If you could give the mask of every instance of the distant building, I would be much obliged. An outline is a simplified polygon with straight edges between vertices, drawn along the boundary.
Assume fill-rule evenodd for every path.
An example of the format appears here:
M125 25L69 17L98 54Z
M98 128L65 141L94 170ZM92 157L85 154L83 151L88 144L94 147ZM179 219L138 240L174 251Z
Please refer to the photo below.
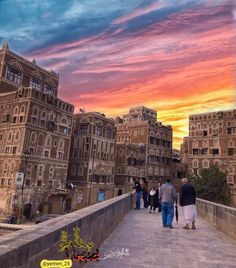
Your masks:
M58 75L47 71L36 65L36 62L31 62L17 55L10 51L8 45L4 44L3 48L0 51L0 214L8 214L15 213L19 214L22 200L23 198L24 212L25 217L31 217L38 210L43 213L60 213L65 211L70 204L70 197L66 188L66 180L69 156L69 151L71 139L72 119L74 107L71 105L57 98ZM22 194L22 186L17 184L17 173L19 177L24 173L24 178L23 197Z
M121 194L125 193L131 190L131 186L133 186L133 177L141 179L141 178L145 177L146 165L146 145L141 145L129 143L124 143L120 144L116 144L116 157L115 180L115 185L118 189L118 193Z
M73 205L76 208L90 205L100 201L112 198L114 194L114 184L115 152L115 136L116 132L114 120L109 118L106 118L105 115L97 112L83 112L82 112L74 116L73 130L68 175L68 180L75 185L78 192L79 201L76 199Z
M182 184L181 179L187 176L187 170L186 166L182 163L181 162L180 155L180 151L175 149L173 149L172 154L172 177L171 175L172 182L175 186L178 193L180 190L180 188Z
M157 112L142 106L139 107L131 108L128 114L124 115L123 118L116 118L117 135L116 138L117 149L116 160L116 167L115 182L121 190L123 184L123 191L127 191L127 189L131 189L133 185L133 178L139 178L144 177L149 181L150 185L155 185L159 182L162 182L171 177L172 149L172 126L164 126L161 122L157 122Z
M222 171L226 172L228 184L231 186L233 200L236 205L236 109L232 110L189 115L189 136L184 139L181 149L181 161L188 166L188 171L194 175L198 175L201 169L207 168L216 163Z

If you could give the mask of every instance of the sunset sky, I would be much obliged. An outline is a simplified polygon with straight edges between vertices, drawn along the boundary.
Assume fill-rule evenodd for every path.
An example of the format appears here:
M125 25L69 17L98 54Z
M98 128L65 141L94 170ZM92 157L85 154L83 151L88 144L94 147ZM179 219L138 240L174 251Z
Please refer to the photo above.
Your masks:
M188 135L188 117L189 113L195 113L229 109L235 107L235 70L236 32L235 28L236 20L236 9L233 5L233 0L103 0L69 0L65 1L55 0L0 0L0 42L8 41L12 50L30 59L35 58L38 64L48 69L52 69L60 73L60 89L59 96L75 105L78 112L80 107L88 111L100 111L110 117L125 114L130 107L143 105L158 111L158 121L172 125L174 130L174 147L178 148L184 136Z

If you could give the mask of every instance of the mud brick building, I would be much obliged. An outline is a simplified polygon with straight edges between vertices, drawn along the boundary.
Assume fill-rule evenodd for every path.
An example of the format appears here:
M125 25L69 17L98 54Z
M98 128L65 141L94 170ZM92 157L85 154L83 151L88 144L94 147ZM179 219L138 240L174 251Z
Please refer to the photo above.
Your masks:
M31 62L17 55L10 50L8 44L5 43L0 51L0 213L5 214L18 213L23 202L25 217L31 217L38 210L43 213L61 213L70 207L70 195L66 188L66 180L69 156L69 151L71 139L72 119L74 108L71 104L65 102L57 98L59 77L56 73L45 70L37 65L35 61ZM16 186L16 177L17 173L24 173L24 179L23 196L22 193L22 186Z
M133 186L133 178L137 177L138 178L145 177L149 182L150 186L155 185L156 186L158 182L162 182L171 177L172 149L172 127L162 125L162 123L157 121L157 111L141 106L139 107L135 107L130 109L128 114L125 115L121 118L116 118L117 135L116 138L117 149L116 160L116 169L115 180L122 191L126 191L125 192Z
M79 196L83 197L78 202L74 202L74 208L77 208L93 204L99 201L110 199L114 196L114 179L115 157L115 138L116 132L114 120L109 118L106 118L105 115L97 112L82 112L74 115L73 129L69 168L68 173L68 180L75 185Z
M189 136L184 138L184 141L181 148L181 162L187 165L189 173L196 175L198 175L201 169L208 168L213 164L218 165L221 170L227 174L227 181L230 187L231 187L233 203L236 204L236 109L232 109L234 110L210 112L211 113L194 114L189 116Z

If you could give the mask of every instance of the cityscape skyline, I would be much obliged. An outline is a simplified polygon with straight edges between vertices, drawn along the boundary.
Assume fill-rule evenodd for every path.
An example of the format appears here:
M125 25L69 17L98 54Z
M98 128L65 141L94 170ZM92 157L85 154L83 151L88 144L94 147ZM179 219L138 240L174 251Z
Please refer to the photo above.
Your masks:
M158 121L172 125L174 130L174 148L178 148L184 136L188 136L188 115L196 113L230 109L234 107L235 93L235 84L233 79L234 59L235 18L233 14L233 5L231 1L206 1L202 0L197 3L188 0L177 3L170 1L112 1L112 5L107 6L105 1L94 1L90 3L83 1L58 4L54 1L41 1L39 6L31 1L15 1L16 9L12 8L8 1L0 1L0 11L5 10L0 19L1 25L0 41L8 40L12 50L30 59L35 58L39 65L48 69L53 69L60 73L60 97L74 104L78 113L81 107L88 111L96 111L104 113L108 116L117 116L127 113L129 108L142 105L157 110ZM11 21L7 20L11 16Z

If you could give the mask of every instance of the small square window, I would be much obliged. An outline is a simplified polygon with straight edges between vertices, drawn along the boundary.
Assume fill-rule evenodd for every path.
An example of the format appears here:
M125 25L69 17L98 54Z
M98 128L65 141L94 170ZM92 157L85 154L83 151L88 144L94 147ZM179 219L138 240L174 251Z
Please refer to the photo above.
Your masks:
M29 150L30 155L33 155L34 153L34 148L30 147Z
M35 125L37 124L37 118L33 117L32 116L31 123Z
M25 186L30 186L30 179L26 179Z
M63 153L62 152L58 152L58 158L61 159L63 158Z
M37 185L38 186L40 187L42 185L42 181L40 180L38 180Z
M10 153L10 147L6 147L5 152L6 153Z
M228 148L228 156L233 156L234 154L234 148Z
M219 149L213 149L212 152L213 155L219 154Z

